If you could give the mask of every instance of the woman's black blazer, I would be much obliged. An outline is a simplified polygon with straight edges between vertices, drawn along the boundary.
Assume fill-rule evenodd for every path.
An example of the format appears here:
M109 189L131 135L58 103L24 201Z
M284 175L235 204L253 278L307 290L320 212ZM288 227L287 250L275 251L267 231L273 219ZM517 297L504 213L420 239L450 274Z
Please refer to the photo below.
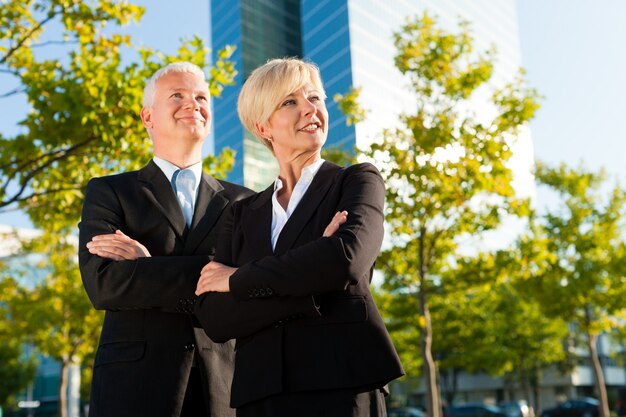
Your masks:
M204 293L196 304L196 314L210 338L219 343L236 338L236 359L230 406L236 407L279 393L358 387L379 388L405 373L369 290L375 261L379 253L383 237L384 209L384 183L377 169L368 163L343 168L325 161L299 204L283 228L273 252L271 244L272 204L273 186L258 194L235 204L218 241L215 261L240 268L230 277L230 293ZM322 237L324 229L339 210L349 211L347 221L332 237Z

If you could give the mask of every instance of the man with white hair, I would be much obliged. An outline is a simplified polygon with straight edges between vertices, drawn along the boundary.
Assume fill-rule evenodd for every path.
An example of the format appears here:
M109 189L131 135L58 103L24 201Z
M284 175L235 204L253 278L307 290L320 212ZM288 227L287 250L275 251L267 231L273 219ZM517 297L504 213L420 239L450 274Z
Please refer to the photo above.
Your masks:
M204 416L225 417L236 415L229 405L233 355L233 344L214 344L206 335L193 315L194 293L201 269L212 258L217 235L229 206L234 202L253 193L246 188L215 179L202 171L201 146L209 132L211 118L208 86L202 69L190 63L182 62L168 65L155 73L145 87L141 119L153 143L154 158L141 170L91 180L87 187L80 225L79 263L85 289L95 308L106 310L105 317L94 365L90 404L91 417L170 417Z

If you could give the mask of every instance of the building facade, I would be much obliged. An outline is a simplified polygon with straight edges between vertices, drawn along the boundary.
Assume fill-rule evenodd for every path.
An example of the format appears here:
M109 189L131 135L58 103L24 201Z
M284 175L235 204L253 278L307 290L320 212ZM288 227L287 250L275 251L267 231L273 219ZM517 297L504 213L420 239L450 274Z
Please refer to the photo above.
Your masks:
M211 41L213 52L227 45L235 45L237 49L233 58L238 72L235 86L224 89L223 97L214 99L214 146L217 154L226 146L236 151L236 163L229 179L258 190L267 187L275 178L277 168L269 152L248 132L243 131L234 108L242 83L253 69L274 57L297 56L313 61L319 66L328 97L326 104L329 112L329 133L327 146L340 146L347 150L366 147L383 129L395 126L400 113L411 109L415 102L406 80L394 66L393 34L410 18L419 16L426 11L451 31L456 31L461 20L471 21L477 50L486 50L495 45L498 58L493 79L497 85L512 80L521 65L521 52L517 27L516 0L493 1L481 0L461 2L449 0L396 0L392 2L380 0L221 0L211 2ZM354 126L346 126L345 120L332 98L336 93L345 94L351 86L361 87L360 105L368 111L367 120ZM533 188L529 168L532 163L532 146L528 132L522 135L513 163L518 181L524 183L519 189ZM490 109L482 104L479 96L475 105L479 112L489 115Z

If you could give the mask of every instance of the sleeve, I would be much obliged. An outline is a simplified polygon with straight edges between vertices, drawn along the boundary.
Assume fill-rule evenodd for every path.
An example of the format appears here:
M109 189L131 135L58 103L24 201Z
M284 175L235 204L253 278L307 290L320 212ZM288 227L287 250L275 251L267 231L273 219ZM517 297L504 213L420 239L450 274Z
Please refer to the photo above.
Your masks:
M87 185L79 230L79 265L84 287L95 309L117 310L146 309L160 309L171 312L192 313L195 287L203 266L210 261L209 255L177 256L157 256L125 261L116 261L92 255L85 246L95 235L114 233L116 229L125 230L125 224L122 206L115 191L105 178L97 178L91 180Z
M312 296L328 292L345 290L348 285L356 284L363 279L369 279L373 265L379 253L384 233L384 182L378 170L370 163L355 165L347 169L341 188L341 194L336 210L347 210L348 219L332 237L322 237L279 255L265 257L242 266L230 277L231 292L236 300L247 300L257 297L271 298Z
M216 343L223 343L229 340L249 336L269 327L279 327L291 320L307 317L316 317L321 315L311 296L299 297L284 297L264 300L236 301L231 293L224 293L210 292L200 296L195 306L195 313L206 334Z
M262 300L238 301L229 293L208 292L201 295L198 299L195 306L195 314L207 335L216 343L222 343L229 340L248 336L271 326L280 326L290 320L310 316L319 316L319 312L312 297L290 297ZM234 265L234 258L231 244L234 231L234 224L240 204L236 202L227 213L220 233L216 250L215 260L226 265Z

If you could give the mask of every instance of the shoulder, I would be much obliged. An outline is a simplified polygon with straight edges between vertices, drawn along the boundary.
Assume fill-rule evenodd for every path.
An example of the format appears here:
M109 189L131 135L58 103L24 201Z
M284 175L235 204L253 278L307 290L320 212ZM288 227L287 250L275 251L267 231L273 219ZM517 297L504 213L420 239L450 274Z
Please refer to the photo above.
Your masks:
M238 201L245 199L256 194L255 192L243 186L237 184L222 180L217 180L222 187L225 193L229 198L233 200Z
M375 174L380 176L379 170L373 164L368 162L354 164L344 168L347 174L362 173L367 172Z
M339 174L344 180L359 178L376 178L381 181L383 180L379 170L373 164L368 162L365 162L352 165L342 168Z
M95 177L90 179L88 183L88 188L99 187L111 187L116 188L120 186L127 186L131 182L137 179L138 173L140 171L130 171L127 172L99 177Z

